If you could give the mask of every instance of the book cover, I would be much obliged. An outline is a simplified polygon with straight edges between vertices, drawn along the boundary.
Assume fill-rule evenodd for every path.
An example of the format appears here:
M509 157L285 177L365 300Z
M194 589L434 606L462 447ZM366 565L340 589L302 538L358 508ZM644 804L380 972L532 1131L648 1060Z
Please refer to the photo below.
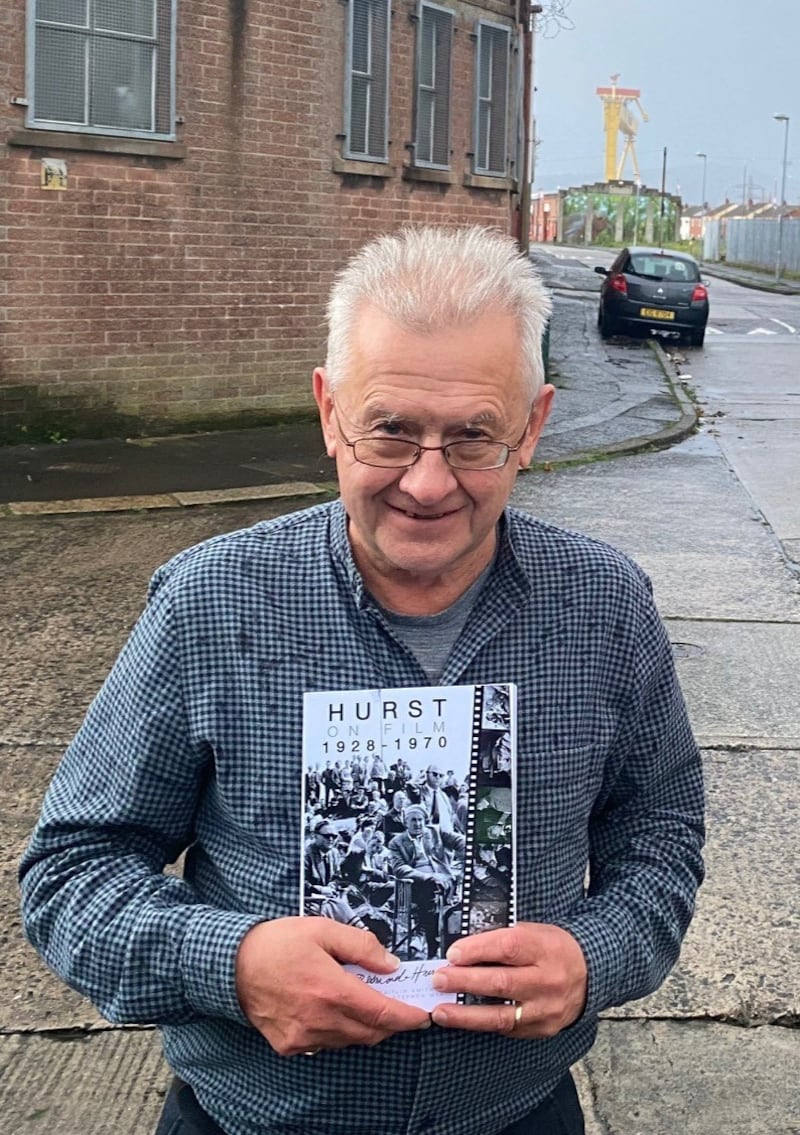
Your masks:
M305 915L326 917L372 931L402 962L392 975L376 975L352 965L349 969L387 994L429 1009L445 1000L468 1000L467 995L445 996L431 988L431 976L457 938L514 923L515 837L516 687L510 683L460 686L311 692L304 694L303 727L303 831L301 861L301 910Z

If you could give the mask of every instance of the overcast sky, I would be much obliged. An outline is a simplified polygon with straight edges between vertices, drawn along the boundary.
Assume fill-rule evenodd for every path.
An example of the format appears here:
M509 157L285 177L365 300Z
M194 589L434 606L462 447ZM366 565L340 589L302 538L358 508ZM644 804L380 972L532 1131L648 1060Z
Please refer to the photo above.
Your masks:
M538 30L535 46L535 115L538 140L534 185L535 191L604 180L603 106L594 88L610 85L610 75L619 73L619 86L641 89L641 103L650 120L640 125L636 147L643 183L658 188L661 183L663 149L667 148L667 191L679 193L687 204L700 204L704 163L696 152L707 153L706 195L711 206L727 198L741 202L745 182L751 184L753 199L773 200L780 194L785 123L773 121L774 113L790 115L786 199L800 203L800 0L611 0L557 0L566 13L558 28L552 19ZM634 180L630 164L624 177ZM547 11L554 0L542 0Z

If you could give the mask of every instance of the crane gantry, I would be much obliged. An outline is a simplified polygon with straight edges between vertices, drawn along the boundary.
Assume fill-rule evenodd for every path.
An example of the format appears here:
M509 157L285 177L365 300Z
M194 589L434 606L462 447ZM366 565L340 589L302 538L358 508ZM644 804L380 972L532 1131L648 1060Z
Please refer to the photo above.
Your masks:
M641 92L637 89L617 87L619 74L610 75L611 87L597 87L596 93L604 103L604 124L606 140L605 157L605 181L621 180L627 158L630 154L635 181L641 181L635 147L635 140L639 127L639 123L630 106L635 105L644 123L649 120L639 101ZM624 135L625 141L621 157L617 162L617 136L620 132Z

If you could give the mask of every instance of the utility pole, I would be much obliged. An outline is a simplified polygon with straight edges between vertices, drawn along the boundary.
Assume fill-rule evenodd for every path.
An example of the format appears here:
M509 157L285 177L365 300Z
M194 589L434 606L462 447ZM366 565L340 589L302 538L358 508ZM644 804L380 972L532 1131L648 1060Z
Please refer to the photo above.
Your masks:
M533 107L534 79L534 49L535 17L543 11L542 4L533 4L528 0L520 0L519 8L520 35L523 51L523 83L522 114L524 125L520 196L520 220L519 243L521 252L527 256L530 246L531 198L533 171L533 154L535 145Z
M703 216L705 216L706 210L706 197L707 163L707 154L703 152L699 152L695 155L703 160L702 186L701 199L701 203Z
M706 200L707 160L707 154L704 152L697 152L696 156L702 159L703 163L701 202L702 215L701 226L701 250L700 257L701 261L704 250L704 246L706 223L706 215L707 211Z
M784 213L786 202L786 186L789 126L790 118L784 114L775 114L773 119L784 124L784 141L781 190L778 223L778 240L776 256L776 268L775 277L776 281L780 281L782 274L782 265Z
M659 229L659 247L663 248L663 237L665 204L667 157L667 146L663 150L662 174L660 206Z

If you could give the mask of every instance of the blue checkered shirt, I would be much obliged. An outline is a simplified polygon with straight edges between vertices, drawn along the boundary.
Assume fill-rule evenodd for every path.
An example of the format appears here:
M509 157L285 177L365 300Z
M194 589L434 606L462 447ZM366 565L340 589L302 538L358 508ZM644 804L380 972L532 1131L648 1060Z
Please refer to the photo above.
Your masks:
M497 560L444 670L443 684L515 681L519 689L517 917L561 925L577 938L588 962L588 1001L584 1017L552 1039L531 1040L440 1029L397 1035L378 1045L289 1059L279 1057L247 1022L236 999L234 974L237 946L254 923L298 913L302 691L425 685L417 658L394 638L352 563L342 505L337 501L221 536L181 553L154 575L148 604L55 776L21 870L27 933L49 964L114 1022L157 1022L162 1028L167 1059L229 1135L491 1135L532 1109L594 1041L597 1012L653 991L675 962L702 874L702 789L699 757L647 578L625 556L601 543L507 510ZM183 879L162 870L188 847Z

